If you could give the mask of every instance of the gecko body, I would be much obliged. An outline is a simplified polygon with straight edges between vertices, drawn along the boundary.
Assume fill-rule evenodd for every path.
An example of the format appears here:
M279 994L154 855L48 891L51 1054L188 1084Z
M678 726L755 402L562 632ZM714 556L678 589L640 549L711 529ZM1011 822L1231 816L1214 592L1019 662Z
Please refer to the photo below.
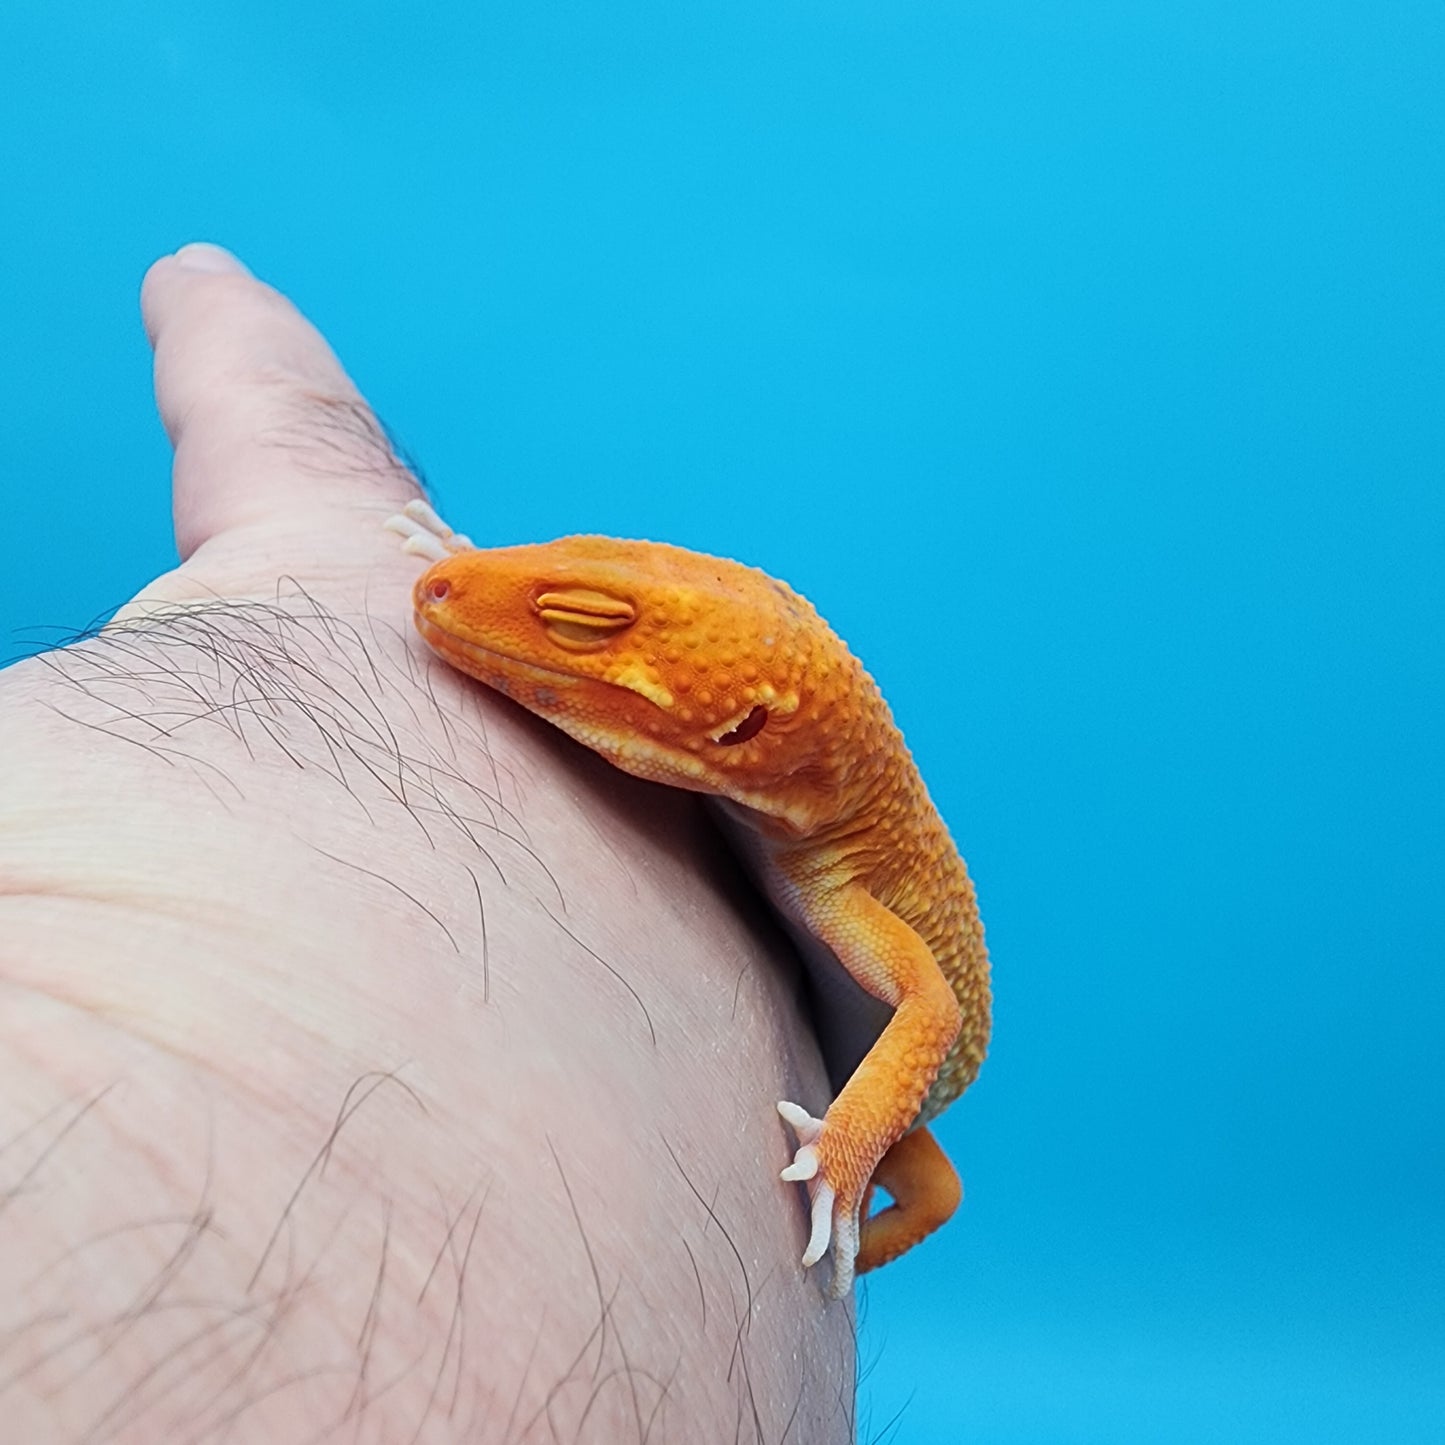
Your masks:
M786 1100L777 1107L800 1141L783 1179L807 1182L813 1219L804 1265L833 1252L832 1294L846 1295L855 1274L894 1259L948 1219L962 1195L957 1176L926 1126L974 1080L984 1057L990 1026L989 964L974 892L966 869L873 680L810 604L785 584L743 564L655 543L583 536L510 548L476 549L421 502L387 524L432 564L414 587L415 624L441 658L538 714L630 774L708 795L738 851L791 931L820 986L825 1054L839 1092L821 1119ZM894 1203L869 1217L873 1187L882 1185Z

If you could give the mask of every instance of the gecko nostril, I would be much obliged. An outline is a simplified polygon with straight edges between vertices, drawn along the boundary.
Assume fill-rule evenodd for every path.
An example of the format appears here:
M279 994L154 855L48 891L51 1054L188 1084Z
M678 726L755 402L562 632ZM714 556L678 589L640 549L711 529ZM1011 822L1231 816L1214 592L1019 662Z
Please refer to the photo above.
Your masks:
M427 591L428 599L434 602L444 601L450 593L451 585L446 579L437 579L429 584Z

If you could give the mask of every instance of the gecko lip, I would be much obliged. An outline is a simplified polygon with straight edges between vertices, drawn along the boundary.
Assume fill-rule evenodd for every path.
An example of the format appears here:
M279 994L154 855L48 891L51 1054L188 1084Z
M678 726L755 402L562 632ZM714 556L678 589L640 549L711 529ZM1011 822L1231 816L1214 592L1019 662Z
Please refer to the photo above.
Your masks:
M424 639L444 655L450 651L483 664L501 664L522 674L572 683L578 680L577 674L546 667L464 639L446 629L429 617L418 614L418 625Z

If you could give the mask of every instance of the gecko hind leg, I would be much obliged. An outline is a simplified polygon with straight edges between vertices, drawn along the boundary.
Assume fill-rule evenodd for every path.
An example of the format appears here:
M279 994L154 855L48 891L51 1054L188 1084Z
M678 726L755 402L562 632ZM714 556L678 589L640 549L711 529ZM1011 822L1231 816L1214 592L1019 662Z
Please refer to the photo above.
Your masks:
M389 517L383 527L403 538L402 551L432 562L439 561L452 554L474 549L474 544L465 535L454 532L426 501L418 498L407 503L402 512Z
M831 1246L835 1266L829 1293L839 1299L851 1288L859 1246L864 1202L879 1165L910 1129L940 1068L957 1039L961 1025L959 1003L926 943L915 930L858 884L823 891L809 920L810 928L863 988L894 1008L892 1017L820 1121L792 1104L779 1110L798 1135L799 1149L782 1178L807 1182L813 1210L813 1231L803 1263L811 1266ZM901 1211L906 1223L896 1254L929 1231L915 1206ZM891 1192L895 1182L908 1199L912 1178L905 1169L878 1179ZM820 1220L824 1187L831 1191L831 1226ZM900 1161L933 1142L926 1134L928 1144L903 1146ZM881 1262L881 1255L870 1254L863 1263ZM884 1240L896 1226L885 1223Z

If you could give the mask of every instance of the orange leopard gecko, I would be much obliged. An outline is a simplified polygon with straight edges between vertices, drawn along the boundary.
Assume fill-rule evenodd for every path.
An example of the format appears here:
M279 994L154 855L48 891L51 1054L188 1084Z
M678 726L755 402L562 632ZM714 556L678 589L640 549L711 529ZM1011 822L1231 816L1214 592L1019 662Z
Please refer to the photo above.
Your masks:
M802 1264L811 1266L833 1247L833 1297L846 1295L855 1275L898 1257L948 1219L962 1196L958 1177L926 1125L971 1084L983 1061L990 1028L989 965L972 883L874 681L802 596L757 569L666 545L588 536L484 551L452 532L426 503L414 502L386 525L406 538L404 549L433 562L414 589L415 620L422 637L443 659L548 720L628 773L710 796L734 844L787 924L819 986L820 1030L833 1079L846 1081L821 1120L786 1100L777 1106L800 1143L782 1179L808 1182L813 1226ZM867 1210L876 1184L895 1202L870 1218Z

